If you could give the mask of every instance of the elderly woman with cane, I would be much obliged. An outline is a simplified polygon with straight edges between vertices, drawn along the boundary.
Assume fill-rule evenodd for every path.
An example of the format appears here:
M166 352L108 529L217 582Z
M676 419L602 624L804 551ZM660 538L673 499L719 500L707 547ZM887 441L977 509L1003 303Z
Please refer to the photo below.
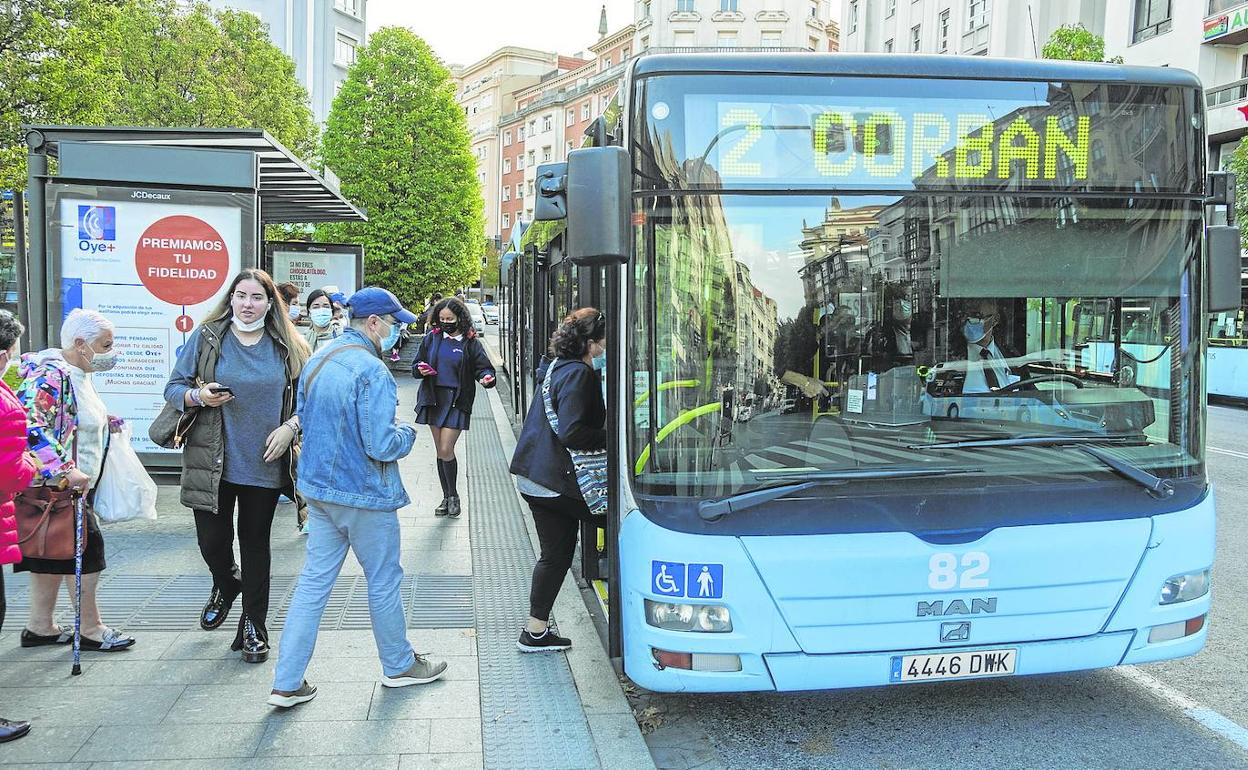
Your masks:
M93 383L93 373L111 370L116 365L113 324L96 311L75 309L66 317L61 330L61 347L23 356L20 371L23 381L16 394L26 412L28 445L37 469L35 485L45 487L66 486L85 497L87 504L81 535L81 598L80 602L82 650L114 653L135 645L135 639L103 624L96 597L100 576L105 567L104 540L94 513L89 510L95 487L100 477L111 433L119 430L121 425L110 417ZM14 571L30 571L31 617L19 640L22 647L69 644L75 636L53 622L58 592L65 577L79 574L74 558L35 558L26 553Z

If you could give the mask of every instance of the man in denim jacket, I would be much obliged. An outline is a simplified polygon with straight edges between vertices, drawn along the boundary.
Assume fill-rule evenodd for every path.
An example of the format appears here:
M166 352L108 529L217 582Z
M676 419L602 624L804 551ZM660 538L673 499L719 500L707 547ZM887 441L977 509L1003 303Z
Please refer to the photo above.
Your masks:
M314 699L317 689L303 678L315 646L319 623L349 547L354 552L366 574L371 621L383 671L382 685L394 688L431 682L441 677L447 665L415 654L406 636L406 616L401 598L400 529L396 510L410 503L396 462L411 453L415 437L414 427L396 422L397 391L395 381L380 357L396 342L400 326L417 320L388 290L369 287L349 297L350 326L342 335L320 349L304 368L298 392L298 411L305 440L298 468L298 489L309 505L307 555L286 619L270 704L286 708Z

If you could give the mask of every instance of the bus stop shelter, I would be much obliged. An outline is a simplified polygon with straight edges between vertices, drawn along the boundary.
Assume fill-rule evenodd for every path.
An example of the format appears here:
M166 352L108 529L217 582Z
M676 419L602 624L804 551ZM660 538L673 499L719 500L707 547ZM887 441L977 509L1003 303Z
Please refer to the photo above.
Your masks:
M96 385L113 412L132 423L137 448L151 461L164 451L147 441L147 427L163 405L163 388L173 364L192 331L224 297L240 269L263 267L265 225L327 222L366 221L365 214L341 194L334 182L318 174L264 131L249 129L166 129L106 127L27 126L28 190L16 204L18 309L27 326L26 351L56 346L63 318L74 308L96 309L115 324L119 366L96 377Z

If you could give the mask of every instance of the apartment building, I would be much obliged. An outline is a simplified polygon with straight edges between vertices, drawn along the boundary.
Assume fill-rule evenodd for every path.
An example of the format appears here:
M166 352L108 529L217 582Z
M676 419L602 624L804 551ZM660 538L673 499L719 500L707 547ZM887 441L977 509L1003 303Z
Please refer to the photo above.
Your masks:
M533 85L514 94L515 110L499 120L501 154L500 227L498 233L504 242L510 237L511 229L518 221L532 221L537 168L540 164L566 160L568 152L582 145L585 130L609 105L617 89L626 64L633 56L633 25L628 26L612 34L603 33L584 58L560 57L559 66Z
M644 52L679 51L734 47L750 49L826 51L832 50L834 36L829 28L832 0L635 0L635 22L636 50Z
M476 63L452 69L458 102L464 111L469 130L483 196L487 239L500 238L503 231L501 224L503 150L499 128L499 118L516 110L516 94L539 82L548 73L561 66L562 57L554 53L509 46L500 48Z
M1038 58L1045 43L1056 29L1065 24L1080 24L1099 35L1103 32L1108 7L1131 0L1047 0L1040 2L1026 0L841 0L840 50L847 52L949 54L1025 58Z
M312 111L317 122L323 125L350 66L356 61L356 51L366 43L367 0L203 0L211 8L238 10L256 15L268 26L270 37L274 44L295 62L297 77L308 92Z

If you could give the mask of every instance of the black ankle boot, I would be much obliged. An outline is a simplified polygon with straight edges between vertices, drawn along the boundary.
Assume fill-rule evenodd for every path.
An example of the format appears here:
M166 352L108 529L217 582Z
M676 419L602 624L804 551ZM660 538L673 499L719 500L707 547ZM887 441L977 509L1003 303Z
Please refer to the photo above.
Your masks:
M241 653L244 661L250 663L260 663L266 661L269 653L269 647L266 640L262 638L252 622L248 617L243 618Z

